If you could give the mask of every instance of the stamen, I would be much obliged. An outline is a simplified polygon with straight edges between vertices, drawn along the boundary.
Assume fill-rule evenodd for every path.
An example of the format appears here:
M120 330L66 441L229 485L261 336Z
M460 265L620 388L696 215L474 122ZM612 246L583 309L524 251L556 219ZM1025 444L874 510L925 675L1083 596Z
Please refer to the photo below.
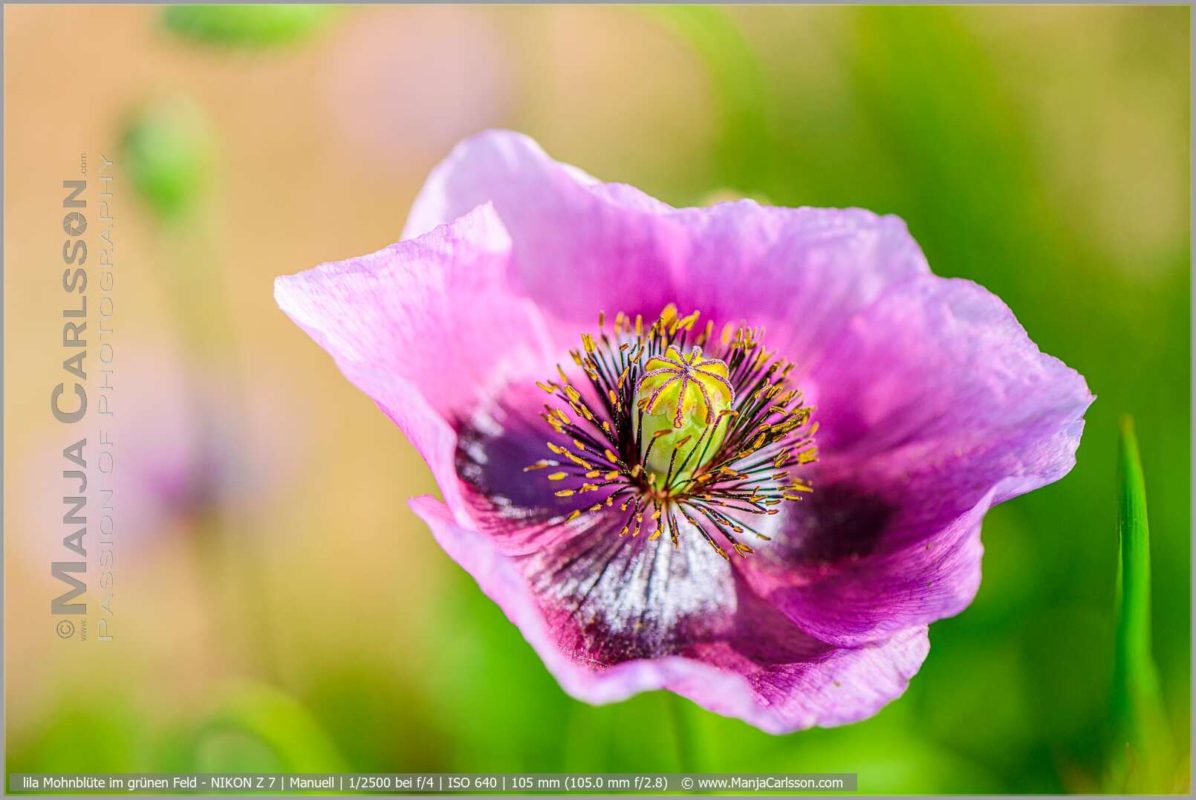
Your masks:
M674 547L681 547L682 521L697 532L724 560L731 557L718 538L742 558L755 551L737 538L747 534L766 542L770 539L741 517L776 515L782 502L798 502L813 490L810 484L793 470L816 460L810 408L803 404L801 392L788 382L794 366L763 349L761 330L727 324L716 341L714 321L697 328L698 312L682 316L672 304L646 327L643 317L616 313L609 330L601 313L597 334L582 334L582 348L569 353L589 384L579 389L559 365L557 379L536 384L574 413L548 404L542 416L559 440L546 443L555 458L539 460L524 470L554 469L546 475L556 498L601 495L551 522L566 525L586 514L624 514L618 536L638 538L648 517L651 542L667 536Z

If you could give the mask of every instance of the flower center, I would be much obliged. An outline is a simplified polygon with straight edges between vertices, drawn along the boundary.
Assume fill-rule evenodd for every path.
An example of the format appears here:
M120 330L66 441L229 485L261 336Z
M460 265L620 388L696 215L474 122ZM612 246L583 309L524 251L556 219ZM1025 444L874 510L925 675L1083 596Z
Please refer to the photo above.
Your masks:
M557 435L546 444L552 456L529 466L524 471L545 469L557 498L579 498L579 506L549 524L569 524L586 514L622 514L625 522L619 535L657 540L665 535L678 547L683 533L695 531L723 558L730 558L723 542L743 557L754 551L738 537L770 538L747 520L777 514L782 501L799 501L812 487L793 470L816 459L813 437L816 428L798 390L789 384L792 365L763 349L762 331L726 325L715 340L713 321L696 331L697 311L681 318L671 304L646 328L642 317L617 314L609 331L601 314L598 335L583 334L582 348L569 353L587 380L578 387L559 365L558 379L537 384L558 402L546 404L543 418Z
M729 379L727 364L721 360L703 357L702 348L695 345L686 357L673 345L663 355L650 358L644 363L644 373L638 383L635 404L643 413L632 418L641 439L648 442L643 458L646 468L669 485L674 475L678 481L686 479L718 453L728 428L726 411L733 405L734 388Z

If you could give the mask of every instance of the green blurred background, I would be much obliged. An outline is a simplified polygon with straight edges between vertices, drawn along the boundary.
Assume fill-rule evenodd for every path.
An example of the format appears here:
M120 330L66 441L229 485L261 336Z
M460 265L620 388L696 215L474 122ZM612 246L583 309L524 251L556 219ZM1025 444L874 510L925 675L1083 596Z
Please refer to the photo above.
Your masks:
M1152 526L1154 647L1175 754L1166 766L1174 790L1187 788L1190 716L1190 466L1189 9L1180 7L802 8L466 7L245 9L6 7L6 686L8 771L313 770L858 771L864 792L1063 792L1107 789L1117 543L1117 417L1133 414L1141 443ZM404 501L435 486L405 439L272 304L272 277L391 243L425 174L459 138L486 127L512 127L534 136L556 157L681 205L745 194L782 205L859 206L904 217L938 274L976 279L1005 299L1042 349L1081 371L1096 395L1075 471L1060 483L998 508L985 521L984 585L966 613L931 627L932 653L904 697L867 722L775 738L658 693L595 709L565 697L513 627L433 542ZM59 641L45 606L57 590L45 573L55 536L57 450L63 435L45 412L45 391L56 382L60 187L83 153L116 155L120 379L126 460L150 477L128 482L115 563L118 633L114 643Z

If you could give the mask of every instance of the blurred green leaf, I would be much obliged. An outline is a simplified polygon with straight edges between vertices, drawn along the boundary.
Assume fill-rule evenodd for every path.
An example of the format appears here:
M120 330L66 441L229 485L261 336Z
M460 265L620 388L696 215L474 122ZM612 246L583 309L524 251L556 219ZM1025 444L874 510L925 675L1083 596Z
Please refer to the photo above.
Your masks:
M410 678L392 664L375 656L356 654L326 665L313 675L313 682L306 691L307 704L354 770L366 772L422 771L448 771L453 742L443 732L443 721L428 708L435 702L412 684ZM396 709L401 709L401 715L396 717Z
M203 194L212 160L213 140L207 121L197 106L186 98L172 97L147 104L132 115L125 127L121 143L123 164L135 189L144 202L163 220L175 220L188 216L197 206Z
M209 715L192 728L179 745L177 757L185 761L176 768L185 770L243 772L280 771L304 773L345 771L347 766L334 744L306 708L290 696L267 686L247 684L231 688Z
M211 730L194 741L189 766L193 771L205 773L269 773L286 771L286 764L271 746L248 732L237 730Z
M1151 601L1150 544L1145 483L1133 421L1128 417L1122 419L1119 461L1119 533L1120 547L1113 697L1114 745L1113 764L1115 788L1126 790L1166 791L1169 787L1162 785L1169 761L1170 745L1156 670L1151 648Z
M695 737L703 747L699 769L711 772L831 773L840 772L858 774L860 792L901 794L968 793L1008 793L1010 788L986 769L949 746L938 744L927 736L922 711L906 704L904 699L889 706L870 720L835 728L815 728L783 736L763 733L742 722L695 710L688 716L695 725Z
M565 745L563 733L572 701L560 688L518 630L468 574L456 569L434 604L439 613L427 616L426 642L434 658L427 668L426 694L431 712L458 735L449 757L448 769L464 771L516 771L548 768L558 763ZM518 722L533 719L534 725Z
M114 773L143 771L149 767L145 754L153 737L153 730L146 717L118 687L105 692L72 688L65 691L54 706L28 727L16 731L8 741L5 754L8 772L83 773Z
M332 16L334 9L324 5L253 4L249 5L182 5L170 6L162 11L162 22L166 29L182 37L207 44L226 46L264 47L288 44L303 39L321 28Z

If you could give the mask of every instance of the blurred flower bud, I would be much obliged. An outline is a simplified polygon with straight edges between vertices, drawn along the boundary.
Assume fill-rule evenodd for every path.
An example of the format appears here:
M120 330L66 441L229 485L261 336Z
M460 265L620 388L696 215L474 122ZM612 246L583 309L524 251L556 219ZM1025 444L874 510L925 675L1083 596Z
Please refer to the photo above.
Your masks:
M289 44L305 38L325 25L335 11L331 7L319 5L292 5L257 4L253 5L180 5L167 7L162 12L162 25L172 33L197 42L220 46L266 47Z
M173 98L148 104L133 114L124 131L121 146L124 166L136 191L158 216L165 220L173 220L189 215L202 196L212 158L212 136L207 123L199 109L191 101L181 98Z

